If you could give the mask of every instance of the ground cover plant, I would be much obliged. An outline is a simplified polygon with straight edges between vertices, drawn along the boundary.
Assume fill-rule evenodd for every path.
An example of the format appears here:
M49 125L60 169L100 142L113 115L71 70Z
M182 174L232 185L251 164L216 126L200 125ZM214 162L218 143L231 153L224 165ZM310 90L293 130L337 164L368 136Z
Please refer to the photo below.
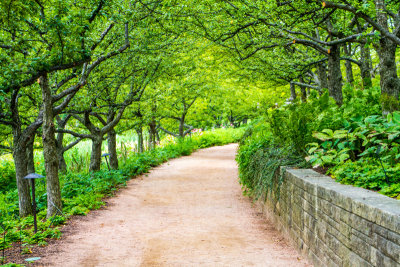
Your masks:
M22 253L30 254L30 246L34 244L45 245L49 238L59 238L61 234L58 226L62 224L72 215L85 215L91 210L100 208L105 205L104 198L113 194L118 188L126 186L126 182L133 177L148 172L151 168L159 165L172 158L189 155L197 149L237 142L244 133L245 128L223 128L206 131L196 130L192 136L183 140L179 138L165 138L157 148L138 153L132 150L122 162L119 170L108 170L104 163L101 171L95 172L72 172L64 174L60 177L62 191L63 211L53 217L46 219L46 190L44 180L37 182L38 231L35 235L33 231L33 219L31 215L24 218L19 218L17 190L11 186L0 194L0 223L2 228L1 232L6 234L0 238L1 248L10 248L12 244L21 242Z
M278 142L271 131L269 125L265 123L264 119L260 119L249 126L240 142L240 145L236 159L238 161L240 182L243 188L244 193L257 199L262 196L266 197L271 193L278 193L280 184L283 182L283 177L279 174L280 166L295 167L309 167L310 165L300 153L296 152L293 145Z

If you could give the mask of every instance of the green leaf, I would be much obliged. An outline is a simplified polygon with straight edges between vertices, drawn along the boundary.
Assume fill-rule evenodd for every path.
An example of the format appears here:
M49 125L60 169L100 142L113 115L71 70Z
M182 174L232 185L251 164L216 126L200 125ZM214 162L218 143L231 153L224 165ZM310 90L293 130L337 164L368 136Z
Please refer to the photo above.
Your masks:
M348 132L345 130L336 130L333 134L333 138L335 138L339 139L347 137Z
M339 159L341 162L346 160L350 158L349 154L345 153L340 155L339 154Z
M313 137L318 139L322 141L330 140L331 138L332 137L326 134L327 133L318 132L314 132L312 135Z
M399 111L395 111L394 113L393 111L393 122L397 123L395 124L400 124L400 113Z

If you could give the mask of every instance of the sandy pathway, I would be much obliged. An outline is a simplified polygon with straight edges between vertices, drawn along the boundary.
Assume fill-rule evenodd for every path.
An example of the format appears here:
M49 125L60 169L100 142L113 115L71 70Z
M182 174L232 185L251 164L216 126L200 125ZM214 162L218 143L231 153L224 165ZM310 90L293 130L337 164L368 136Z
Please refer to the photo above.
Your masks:
M305 260L300 258L298 254L282 240L281 236L257 214L248 198L242 196L237 176L237 167L234 159L237 145L227 145L227 146L204 149L189 156L173 160L152 170L150 174L131 180L126 189L121 190L117 197L111 199L107 209L92 213L79 223L79 228L68 235L53 248L50 245L48 256L42 258L39 264L54 266L308 266Z

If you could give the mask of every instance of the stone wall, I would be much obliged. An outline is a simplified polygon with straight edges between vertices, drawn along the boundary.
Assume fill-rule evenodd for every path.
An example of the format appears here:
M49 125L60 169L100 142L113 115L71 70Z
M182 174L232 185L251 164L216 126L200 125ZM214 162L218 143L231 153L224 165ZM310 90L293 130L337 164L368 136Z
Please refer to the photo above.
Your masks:
M317 266L400 266L400 201L392 199L374 192L351 186L336 183L330 177L324 176L312 170L291 169L283 170L284 176L284 181L279 190L280 195L279 201L276 193L268 196L266 202L259 201L264 213L292 243Z

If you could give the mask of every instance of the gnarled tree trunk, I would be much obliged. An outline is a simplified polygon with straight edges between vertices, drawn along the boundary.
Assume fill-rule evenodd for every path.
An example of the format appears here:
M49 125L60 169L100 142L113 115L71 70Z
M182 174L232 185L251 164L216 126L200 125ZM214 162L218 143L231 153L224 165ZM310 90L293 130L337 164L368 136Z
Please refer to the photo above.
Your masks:
M56 144L55 132L52 97L47 74L45 74L39 78L39 83L42 91L43 113L43 137L42 135L43 143L43 152L45 163L46 176L47 184L47 200L48 204L47 213L47 218L48 218L54 215L60 210L62 209L61 195L58 172L58 160Z
M360 59L361 64L360 69L360 70L363 86L364 90L365 89L372 87L371 69L372 65L371 60L370 49L362 44L360 46L361 61Z
M22 146L22 148L19 143L14 143L13 156L15 166L17 186L18 190L19 204L19 213L22 218L31 214L32 214L32 205L31 201L29 181L23 178L28 174L27 170L26 147Z
M395 58L396 50L397 45L387 38L382 38L380 41L380 45L378 49L378 53L380 62L380 82L382 98L383 102L382 101L383 115L393 111L398 109L398 104L400 85L400 80L397 75L397 70Z
M57 135L56 142L57 150L57 154L59 169L62 173L65 173L67 170L67 165L64 156L64 150L63 143L64 133L60 132ZM61 126L59 122L59 125L58 125L60 129L65 129L65 124L61 124Z
M290 93L291 95L289 99L290 101L294 102L297 97L295 85L291 82L290 85Z
M326 67L324 63L321 63L317 65L317 75L320 83L320 87L323 89L327 89L329 87L328 80L327 71Z
M300 86L301 94L301 99L304 104L307 100L307 96L306 87L304 86ZM300 83L304 83L304 81L303 77L300 77L299 80Z
M353 85L354 83L354 78L353 74L352 65L351 61L347 60L345 60L346 75L346 79L349 84ZM351 55L351 44L347 44L349 45L344 45L344 51L347 57L348 56L350 59Z
M335 101L338 106L341 106L343 102L342 87L342 75L340 65L340 49L338 45L333 45L335 46L331 46L328 57L328 84L329 94Z
M92 148L90 162L89 170L90 172L99 171L101 166L101 161L102 143L103 139L101 134L97 133L93 139L92 140Z
M380 68L380 81L382 100L382 109L383 115L398 109L398 102L400 86L400 81L397 75L397 70L395 58L396 51L397 45L393 41L386 37L382 37L379 41L379 46L377 50L380 62L379 64ZM376 0L375 5L377 17L377 21L382 28L389 30L387 14L385 11L385 0Z
M156 123L153 119L149 125L149 145L150 149L154 149L155 148L156 140Z
M113 130L111 130L107 135L108 153L110 154L109 158L110 162L110 167L115 170L118 169L118 164L117 149L116 136L116 132Z
M143 130L141 125L135 128L135 129L137 133L138 137L138 151L139 153L143 153L144 151L144 147L143 134Z

